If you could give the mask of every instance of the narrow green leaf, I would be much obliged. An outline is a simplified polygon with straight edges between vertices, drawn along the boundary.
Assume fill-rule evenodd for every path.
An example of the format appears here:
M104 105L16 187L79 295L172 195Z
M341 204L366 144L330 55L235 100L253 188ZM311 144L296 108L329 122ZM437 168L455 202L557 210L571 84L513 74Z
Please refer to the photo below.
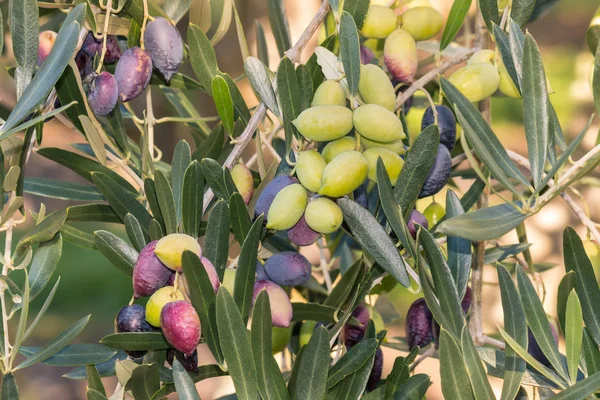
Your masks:
M540 348L551 364L562 377L566 379L568 375L561 361L557 345L553 337L550 325L541 302L529 278L520 266L516 266L517 278L520 296L527 319L528 324Z
M243 242L242 247L238 261L237 270L235 277L234 292L233 296L242 316L243 321L247 322L251 307L255 277L256 266L258 251L263 224L263 216L259 216L252 225Z
M221 41L229 29L232 17L232 10L233 0L223 0L221 1L213 1L211 5L212 15L212 20L211 25L214 29L212 33L211 44L214 46Z
M283 0L268 0L267 5L269 19L280 57L284 57L285 51L291 48L291 43L288 23Z
M17 385L13 373L8 373L2 376L2 381L0 391L0 398L8 400L19 400L19 394Z
M308 343L303 349L302 355L301 359L297 361L298 365L293 369L297 369L297 375L295 384L291 396L292 400L315 399L321 399L325 397L328 375L326 371L328 370L330 349L328 333L324 326L316 328Z
M212 81L212 94L216 108L222 123L223 124L228 135L233 135L234 115L234 110L232 98L227 83L223 77L216 75Z
M222 281L227 262L229 246L229 229L230 223L229 210L226 202L221 200L216 203L209 216L204 248L203 249L203 255L211 261L215 267L219 276Z
M455 0L452 5L440 43L440 51L443 51L452 41L460 29L471 5L471 0Z
M129 276L132 276L134 267L138 257L139 253L127 243L123 240L110 232L100 230L95 232L94 233L94 242L99 251L119 270Z
M383 228L370 212L354 202L345 198L341 198L337 200L337 204L341 207L344 218L354 236L361 245L363 249L369 252L380 266L391 274L400 283L406 287L410 287L410 281L405 268L401 268L404 263L393 243Z
M300 110L303 111L310 107L314 96L314 92L313 83L311 72L307 66L303 64L297 66L296 73L297 79L300 90Z
M199 162L201 162L205 159L214 159L219 157L223 148L224 142L224 130L223 125L219 124L212 130L206 139L202 140L201 145L197 147L192 157Z
M92 186L66 181L62 181L39 177L26 177L24 181L24 191L28 193L40 196L65 200L86 201L102 201L104 198L97 189Z
M566 355L570 381L573 383L577 381L578 368L581 352L583 328L583 317L580 303L574 288L570 294L567 302L566 323L565 337L566 341Z
M160 389L159 372L157 367L153 364L150 365L146 364L142 364L134 369L132 373L131 378L128 384L130 385L133 396L136 400L148 400L152 399L154 393Z
M35 252L29 271L28 278L30 291L29 298L30 301L36 298L46 286L52 277L55 271L62 254L62 238L60 233L57 233L54 238L49 241L44 242L40 244Z
M589 376L595 373L600 371L600 351L598 347L589 333L589 329L585 328L583 329L582 352L582 359L586 369Z
M239 135L243 129L250 119L250 112L242 95L238 87L235 82L230 75L222 72L218 74L223 78L224 78L227 84L229 92L231 96L235 113L234 118L243 123L242 128L238 132L237 123L233 130L233 137Z
M357 28L353 18L348 12L344 11L341 16L339 32L339 38L341 50L341 56L348 85L351 95L355 95L358 90L358 86L360 75L360 47Z
M88 388L86 391L86 400L107 400L107 398L105 395L98 391L93 389Z
M600 372L592 375L584 379L553 397L552 398L556 400L560 400L581 399L587 398L592 395L600 389Z
M187 283L191 303L200 317L203 335L213 355L218 363L222 365L223 357L219 343L216 320L214 311L216 307L216 296L212 284L206 271L197 255L187 250L183 255L182 264Z
M394 193L396 200L402 211L405 220L408 218L417 200L423 184L435 159L437 153L439 141L439 133L436 125L430 125L421 132L409 150L405 157L405 162L394 188Z
M205 177L206 181L213 190L216 196L222 199L228 199L228 196L226 184L224 180L223 167L216 161L212 159L204 158L201 163L203 175Z
M500 23L500 17L498 8L498 4L497 0L479 0L479 5L482 16L487 27L489 32L492 33L493 31L493 24L497 24Z
M191 162L191 150L189 145L186 140L182 140L177 143L173 154L171 182L172 181L173 198L175 203L177 220L178 226L182 219L182 203L183 189L185 173Z
M91 316L86 316L69 327L41 348L34 354L21 363L12 370L14 371L28 367L50 357L58 352L72 340L81 333L87 324Z
M463 298L467 286L471 268L471 241L469 240L453 236L447 236L448 260L448 266L450 270L456 286L459 298ZM446 197L446 219L450 219L459 215L463 215L465 212L461 203L454 191L449 190Z
M110 205L106 204L91 203L77 206L71 206L67 208L67 222L98 222L117 223L121 223L121 219L119 217L114 211Z
M358 30L362 29L363 24L370 4L369 0L345 0L343 6L343 10L349 13L353 18L355 23Z
M129 239L135 249L139 252L145 247L148 242L147 234L144 233L140 225L138 220L131 214L127 214L124 220L125 228Z
M466 368L462 353L456 341L448 331L442 327L440 334L439 357L440 355L440 369L442 392L445 398L450 399L474 399L472 388L469 379L469 375Z
M396 391L410 378L409 371L410 366L418 354L418 348L414 347L406 357L399 356L395 359L393 367L386 379L385 390L385 399L391 398Z
M161 332L151 332L139 333L119 333L107 335L100 340L100 343L106 346L117 349L133 351L158 350L163 350L171 347L164 337Z
M325 323L334 323L338 322L336 316L338 311L337 307L316 303L299 303L294 302L292 305L293 312L292 321L315 321Z
M258 58L263 64L268 65L269 63L268 46L267 46L265 34L263 25L259 20L255 20L256 35L257 55ZM279 113L276 114L279 115Z
M9 2L10 29L12 41L13 53L17 62L17 71L15 71L15 78L18 99L31 80L35 69L38 55L39 19L39 14L37 1L31 0L13 1Z
M59 366L67 366L94 365L107 361L117 354L117 351L100 344L75 344L66 346L58 352L50 357L41 361L44 365ZM21 347L20 352L27 357L29 357L39 351L39 347Z
M469 376L474 395L476 399L493 399L495 396L491 386L487 378L485 369L481 361L471 337L468 327L464 325L461 336L461 346L465 363Z
M233 299L224 287L221 287L217 295L216 305L218 334L225 360L227 363L229 372L232 377L237 397L241 400L255 400L257 396L257 375L253 359L251 344L241 315Z
M521 90L521 74L520 63L518 71L511 50L509 37L498 25L494 24L493 27L493 34L503 63L512 81L520 94Z
M195 159L189 166L185 172L182 190L182 223L184 232L194 238L198 238L202 219L203 197L204 191L204 180L201 173L201 166Z
M38 312L33 322L29 326L25 332L23 341L27 340L27 339L31 334L39 322L40 321L51 304L60 282L60 277L59 277L48 295L45 300L42 306Z
M281 374L279 368L272 355L272 325L270 304L268 294L263 290L258 296L252 313L251 342L254 358L254 362L257 373L257 384L260 397L266 400L277 399L288 399L289 395L285 383Z
M168 180L162 171L157 170L155 176L155 186L156 194L159 205L165 226L167 234L177 233L177 222L176 209L173 196L173 192Z
M211 94L212 82L213 78L217 75L218 70L216 56L214 49L206 35L201 28L191 23L188 28L188 39L190 62L196 76L203 90L207 93Z
M238 243L243 243L245 238L249 231L252 224L246 206L243 199L239 193L235 193L230 197L229 202L230 216L232 229Z
M343 356L330 368L328 376L327 385L328 391L348 376L358 371L375 353L378 347L378 343L376 339L367 339L361 341L357 344L348 350L348 352Z
M88 384L88 390L90 389L97 392L102 395L106 397L106 392L104 387L102 383L100 375L97 369L94 365L86 365L86 373Z
M174 358L173 371L174 382L177 394L179 399L184 400L200 400L197 390L193 381L189 374L178 360Z
M566 323L567 301L570 294L573 289L575 289L576 281L576 276L575 271L568 271L563 277L560 282L558 287L557 300L557 315L560 327L562 332L565 333L566 331Z
M28 316L29 312L30 294L30 288L29 281L30 280L26 279L24 285L23 293L21 302L22 306L14 342L14 351L11 355L11 362L14 362L17 354L24 340L25 336L26 329Z
M520 0L512 3L511 12L510 16L518 25L523 26L528 22L536 5L536 0Z
M34 227L22 236L18 243L16 252L22 251L24 249L33 244L45 242L52 240L62 227L66 219L66 210L59 210L49 215Z
M276 115L280 115L280 112L275 92L271 83L271 79L269 75L269 71L266 65L258 59L253 57L248 57L244 62L244 69L254 91L258 98L266 105L268 109Z
M331 393L335 392L337 388L336 400L359 400L365 390L374 362L375 355L372 355L363 365L359 370L345 378Z
M593 75L592 87L594 102L596 108L596 112L600 114L600 47L599 45L595 52L595 57Z
M588 329L596 344L600 345L600 313L597 305L600 304L600 292L592 266L586 254L581 240L575 231L568 226L563 233L563 249L566 272L575 271L576 277L576 291L581 303L584 321Z
M284 127L286 143L286 149L290 148L292 138L295 134L296 130L292 122L300 113L301 104L300 103L300 91L293 63L289 58L285 57L280 61L277 71L276 79L277 87L277 95L283 116ZM272 2L278 2L281 0L269 0Z
M398 390L394 391L392 399L394 400L413 399L418 400L423 399L431 383L430 378L427 374L416 374L409 378L408 378L406 382L398 387Z

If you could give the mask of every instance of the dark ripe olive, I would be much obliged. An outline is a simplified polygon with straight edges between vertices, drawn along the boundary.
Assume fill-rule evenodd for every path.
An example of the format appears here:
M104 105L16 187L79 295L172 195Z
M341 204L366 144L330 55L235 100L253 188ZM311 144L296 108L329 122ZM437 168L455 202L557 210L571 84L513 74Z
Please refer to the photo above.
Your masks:
M133 47L126 50L120 58L115 71L115 75L119 88L119 96L122 102L127 102L137 97L142 93L149 83L152 75L152 60L147 52L138 47Z
M153 328L147 323L145 316L145 309L142 305L134 304L121 308L114 321L115 333L136 332L153 332ZM125 351L131 358L138 358L145 355L147 351Z
M152 58L153 65L163 76L168 83L172 77L178 70L183 58L183 41L176 27L166 19L160 17L148 22L145 32L144 37L145 48Z
M94 114L101 116L107 116L114 108L118 100L119 90L117 82L113 75L103 70L95 79L88 95L88 102Z

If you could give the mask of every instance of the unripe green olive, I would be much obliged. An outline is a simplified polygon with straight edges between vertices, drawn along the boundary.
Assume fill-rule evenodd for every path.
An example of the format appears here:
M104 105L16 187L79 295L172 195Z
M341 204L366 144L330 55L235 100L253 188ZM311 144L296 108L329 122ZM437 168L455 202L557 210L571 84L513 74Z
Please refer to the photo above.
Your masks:
M202 256L202 250L196 239L186 234L179 234L170 234L160 239L156 244L154 251L155 254L162 263L167 267L173 270L180 270L182 266L182 258L183 252L187 250L195 253L200 259Z
M297 176L301 184L308 190L312 192L316 192L320 189L322 180L322 174L327 164L327 163L323 156L315 150L309 150L299 152L295 168Z
M586 39L589 49L595 56L600 36L600 7L598 7L595 12L592 20L591 21L586 33Z
M438 223L439 223L446 214L446 210L442 204L436 202L432 202L429 206L427 206L423 213L428 222L428 226L432 228Z
M362 35L368 38L385 38L397 28L397 17L395 13L391 8L378 5L370 5L361 30Z
M421 132L422 119L427 108L418 107L414 106L406 113L406 122L408 133L410 139L410 143L414 143L414 142L420 134Z
M585 252L591 263L595 273L597 280L600 280L600 246L596 242L589 240L584 240L583 244Z
M368 163L365 157L360 153L356 151L347 151L338 155L328 164L323 172L322 182L322 186L319 191L319 194L332 197L340 197L351 193L361 185L367 177L368 173Z
M279 353L285 349L290 340L292 332L292 327L282 328L276 327L272 327L272 354L276 354Z
M379 147L373 147L364 151L363 155L367 160L369 168L368 178L377 183L377 163L379 158L381 157L392 185L395 185L401 170L404 164L404 162L400 156L391 150Z
M167 303L177 301L185 300L185 297L181 291L175 289L171 286L166 286L156 291L149 299L146 305L146 319L152 326L161 327L160 316L163 308Z
M237 269L232 268L228 268L224 270L224 274L222 284L223 288L224 286L230 294L233 295L234 291L235 278Z
M306 207L308 197L306 191L302 185L298 184L292 184L282 189L275 197L269 209L266 228L280 230L284 230L292 228L299 220L302 216Z
M398 117L392 112L385 108L375 104L367 104L359 107L354 111L353 116L354 125L359 134L371 140L386 143L394 142L405 138L402 124Z
M330 142L323 148L322 153L324 158L327 163L331 161L334 157L343 152L348 151L352 151L356 149L356 142L355 137L347 136L340 139Z
M391 111L394 111L396 99L394 87L387 75L379 66L372 64L368 64L361 67L361 70L359 84L359 93L366 104L377 104Z
M323 106L312 107L305 110L292 122L298 130L306 139L316 141L329 141L338 139L344 136L352 130L353 124L352 111L346 107L335 105Z
M405 153L405 149L402 140L400 140L388 143L384 143L373 141L364 137L361 137L361 143L364 149L369 149L375 147L384 148L389 150L395 153L400 155Z
M493 94L499 88L500 80L500 76L497 69L493 64L476 64L468 65L456 71L449 79L452 84L471 102L477 102L487 98Z
M340 207L334 202L326 198L321 197L310 201L306 209L305 216L306 221L310 228L317 232L325 234L331 233L337 231L340 227L343 221L343 216Z
M497 63L500 79L499 88L500 92L509 97L514 98L521 98L521 95L515 84L510 76L502 59L500 56L498 56Z
M401 28L408 32L416 41L422 41L430 39L436 36L441 31L444 21L442 15L435 9L431 7L421 7L410 8L401 15Z
M311 107L330 105L346 106L346 98L344 90L341 84L335 80L327 80L320 84L315 92L311 105Z
M498 0L497 3L498 3L498 7L500 11L504 10L509 4L509 0Z
M386 39L384 47L384 61L389 72L397 79L403 82L410 83L414 80L418 65L418 57L416 43L412 36L406 31L399 28L392 32Z
M467 62L467 65L480 64L494 64L495 58L495 54L493 50L488 49L484 49L477 52L473 54Z
M309 341L316 327L317 323L316 321L304 321L301 326L299 336L299 344L300 348L306 345Z
M242 197L246 205L249 204L251 199L254 192L254 182L252 174L249 168L245 164L237 163L231 170L231 176L236 187L239 193Z

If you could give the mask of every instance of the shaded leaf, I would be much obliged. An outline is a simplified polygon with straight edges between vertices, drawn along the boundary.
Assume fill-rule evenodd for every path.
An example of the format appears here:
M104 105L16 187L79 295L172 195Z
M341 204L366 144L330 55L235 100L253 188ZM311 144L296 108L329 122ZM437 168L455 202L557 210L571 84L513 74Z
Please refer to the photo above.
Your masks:
M471 0L455 0L452 5L440 43L440 51L443 51L452 41L460 29L471 5Z
M442 392L445 398L450 399L474 399L469 377L461 351L456 341L449 332L442 327L439 340L440 342L439 352L440 360L440 369Z
M360 74L360 67L361 63L360 58L360 47L357 28L353 18L348 12L344 11L341 16L339 32L339 37L342 61L346 75L346 79L348 83L349 90L351 95L355 95L357 93Z
M214 49L206 35L201 28L191 23L188 28L188 39L190 62L196 76L203 90L207 93L211 93L212 81L217 74L218 70L216 56Z
M237 270L235 277L234 289L234 293L233 297L239 309L242 316L242 320L246 323L249 315L252 302L257 258L263 224L263 216L259 216L254 222L243 242L242 247L238 261Z
M267 5L269 19L280 57L284 57L285 51L291 48L291 43L288 23L283 0L268 0Z
M198 238L200 231L200 227L202 219L202 215L204 188L204 179L201 172L201 166L195 159L189 166L185 172L182 190L182 223L184 232L194 238Z
M583 328L583 321L581 305L574 288L570 294L567 303L565 334L566 344L566 355L569 374L571 383L577 381L578 368L581 352Z
M159 350L167 349L171 347L160 332L147 332L141 333L135 332L137 333L119 333L107 335L100 340L100 343L106 346L118 349L132 351Z
M229 136L233 134L234 118L234 112L233 101L227 83L223 77L216 75L212 81L212 94L218 114L225 129Z
M330 350L328 333L324 326L320 326L314 330L313 334L308 343L303 349L302 356L294 367L297 372L296 381L291 394L291 398L295 400L312 399L321 399L325 396L328 376L327 371L329 363L329 356Z
M255 93L261 102L262 101L266 105L268 109L276 115L280 115L279 107L277 101L276 95L272 85L269 73L270 72L265 64L258 59L253 57L248 57L244 62L244 69Z
M197 390L193 381L188 373L182 365L177 359L174 359L173 368L173 372L174 382L177 394L179 399L184 400L200 400Z
M468 282L471 268L471 241L463 238L452 236L447 236L448 260L448 266L450 270L456 286L459 299L464 296ZM446 218L449 219L465 213L464 209L454 191L448 190L446 198Z
M98 250L119 270L129 276L132 276L134 267L138 257L138 252L122 239L107 231L101 230L94 232L94 242Z
M229 211L226 201L221 200L216 203L209 216L204 248L203 249L203 255L211 261L215 267L221 281L222 279L227 262L229 246L229 228L230 224Z

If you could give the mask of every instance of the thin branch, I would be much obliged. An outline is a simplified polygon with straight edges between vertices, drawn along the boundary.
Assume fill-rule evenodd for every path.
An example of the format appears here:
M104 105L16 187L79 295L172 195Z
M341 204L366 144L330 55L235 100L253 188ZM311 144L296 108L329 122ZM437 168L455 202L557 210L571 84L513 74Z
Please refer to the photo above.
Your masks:
M250 141L260 122L266 114L267 109L265 105L262 101L258 106L241 135L237 138L237 142L222 167L231 168L237 161ZM327 0L323 0L321 5L317 13L312 20L295 45L289 50L286 53L292 62L298 62L302 51L327 15L329 8L329 4ZM204 196L203 209L203 213L205 213L214 197L214 192L210 188Z
M410 371L412 372L417 366L429 357L434 355L436 351L435 347L433 346L428 349L421 355L415 361L410 367Z

